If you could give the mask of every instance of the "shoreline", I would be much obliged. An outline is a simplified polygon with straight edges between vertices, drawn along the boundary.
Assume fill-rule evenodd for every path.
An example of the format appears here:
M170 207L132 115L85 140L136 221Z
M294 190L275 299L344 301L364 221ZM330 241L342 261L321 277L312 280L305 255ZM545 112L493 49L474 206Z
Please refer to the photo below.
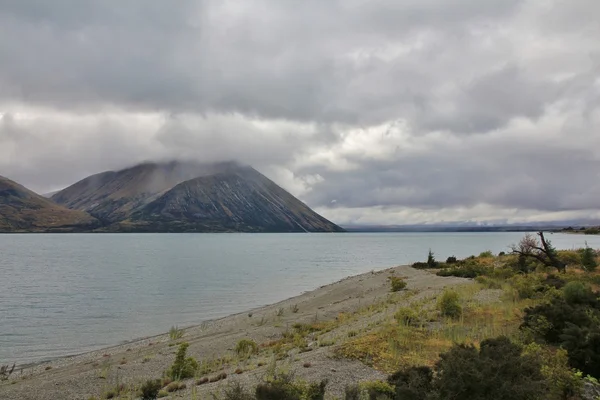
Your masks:
M276 340L295 323L305 323L335 321L339 315L355 313L362 309L385 301L390 295L388 276L402 276L408 284L407 293L414 294L406 304L435 295L445 287L472 283L469 279L439 276L404 265L350 276L275 303L251 309L184 328L184 337L174 341L170 340L168 332L139 338L128 342L70 356L24 365L12 375L10 381L0 383L0 397L7 400L79 399L94 396L98 398L110 388L118 384L138 385L148 379L158 378L173 361L177 342L190 343L188 354L205 363L215 360L231 358L232 350L239 340L248 338L263 346ZM295 355L290 366L303 379L316 380L326 376L330 379L333 392L340 391L346 383L361 379L381 379L381 373L356 361L331 359L331 347L317 346L313 351ZM238 379L248 384L264 375L269 358L265 356L259 361L233 361L221 367L230 377L227 381ZM331 342L340 342L348 338L349 329L366 329L379 318L386 318L390 315L381 314L357 319L353 326L344 326L325 335ZM208 393L219 389L219 382L193 388ZM239 375L234 374L234 370L241 367L248 372ZM307 362L315 367L301 368Z
M413 268L409 265L401 265L396 267L387 267L380 269L374 269L370 271L348 276L326 284L321 285L311 290L307 290L301 293L276 302L258 306L235 313L225 315L221 317L204 320L199 323L195 323L187 326L183 326L175 325L175 327L184 331L201 328L203 329L212 324L231 318L237 317L251 313L260 312L262 309L275 307L281 303L290 302L303 296L341 283L349 279L380 273L384 271L396 268ZM84 350L77 353L54 357L43 360L31 362L23 364L16 364L15 373L23 370L30 369L58 362L65 360L72 361L77 358L86 356L97 353L106 353L111 350L134 346L139 343L151 341L154 339L164 339L165 336L169 336L169 332L162 332L154 335L142 335L134 339L123 341L117 344L102 346L92 350Z

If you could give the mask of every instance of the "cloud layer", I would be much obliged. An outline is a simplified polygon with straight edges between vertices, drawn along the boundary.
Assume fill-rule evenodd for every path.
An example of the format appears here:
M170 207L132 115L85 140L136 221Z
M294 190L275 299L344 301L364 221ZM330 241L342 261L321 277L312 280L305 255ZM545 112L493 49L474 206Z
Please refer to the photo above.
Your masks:
M186 0L175 2L131 0L125 2L16 0L0 3L0 173L41 192L57 189L98 171L120 168L142 160L180 158L214 161L234 159L250 163L319 211L341 223L410 223L461 220L526 221L598 216L600 204L600 54L600 3L594 0L496 0L318 1L260 0L246 1Z

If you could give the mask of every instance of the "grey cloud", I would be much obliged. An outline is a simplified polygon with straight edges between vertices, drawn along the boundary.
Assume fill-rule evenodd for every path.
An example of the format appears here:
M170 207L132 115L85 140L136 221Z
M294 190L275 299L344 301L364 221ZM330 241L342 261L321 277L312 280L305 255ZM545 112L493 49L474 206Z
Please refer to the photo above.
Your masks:
M310 204L333 214L341 210L415 210L415 215L465 209L532 210L539 213L581 212L598 207L600 161L594 151L600 144L600 28L595 16L600 14L600 3L594 0L553 1L497 0L420 0L250 1L184 0L175 2L131 0L120 2L60 0L8 0L0 4L0 172L40 191L57 189L89 174L150 159L187 158L209 161L234 159L252 164Z

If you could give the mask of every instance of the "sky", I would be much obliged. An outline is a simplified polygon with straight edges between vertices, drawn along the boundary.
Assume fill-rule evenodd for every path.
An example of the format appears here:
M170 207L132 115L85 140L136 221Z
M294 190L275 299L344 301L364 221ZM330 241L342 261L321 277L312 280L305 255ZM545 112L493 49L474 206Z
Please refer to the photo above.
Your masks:
M205 162L233 160L252 165L326 217L340 224L410 224L460 221L514 223L600 217L600 0L181 0L170 2L159 0L5 0L0 3L0 174L41 193L63 188L91 174L126 167L142 161L181 159Z

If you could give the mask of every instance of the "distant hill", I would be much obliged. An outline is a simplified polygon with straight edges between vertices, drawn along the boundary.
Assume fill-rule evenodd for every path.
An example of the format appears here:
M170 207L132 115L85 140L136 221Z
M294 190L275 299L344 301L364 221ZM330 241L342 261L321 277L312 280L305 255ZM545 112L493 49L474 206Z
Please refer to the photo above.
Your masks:
M106 172L91 176L53 195L52 200L69 208L87 212L103 222L103 231L168 232L321 232L344 231L341 228L314 212L307 206L253 168L233 163L203 164L173 162L169 163L145 163L119 171Z
M68 209L58 205L51 201L4 177L0 177L0 232L66 232L87 231L98 227L98 221L85 212Z

